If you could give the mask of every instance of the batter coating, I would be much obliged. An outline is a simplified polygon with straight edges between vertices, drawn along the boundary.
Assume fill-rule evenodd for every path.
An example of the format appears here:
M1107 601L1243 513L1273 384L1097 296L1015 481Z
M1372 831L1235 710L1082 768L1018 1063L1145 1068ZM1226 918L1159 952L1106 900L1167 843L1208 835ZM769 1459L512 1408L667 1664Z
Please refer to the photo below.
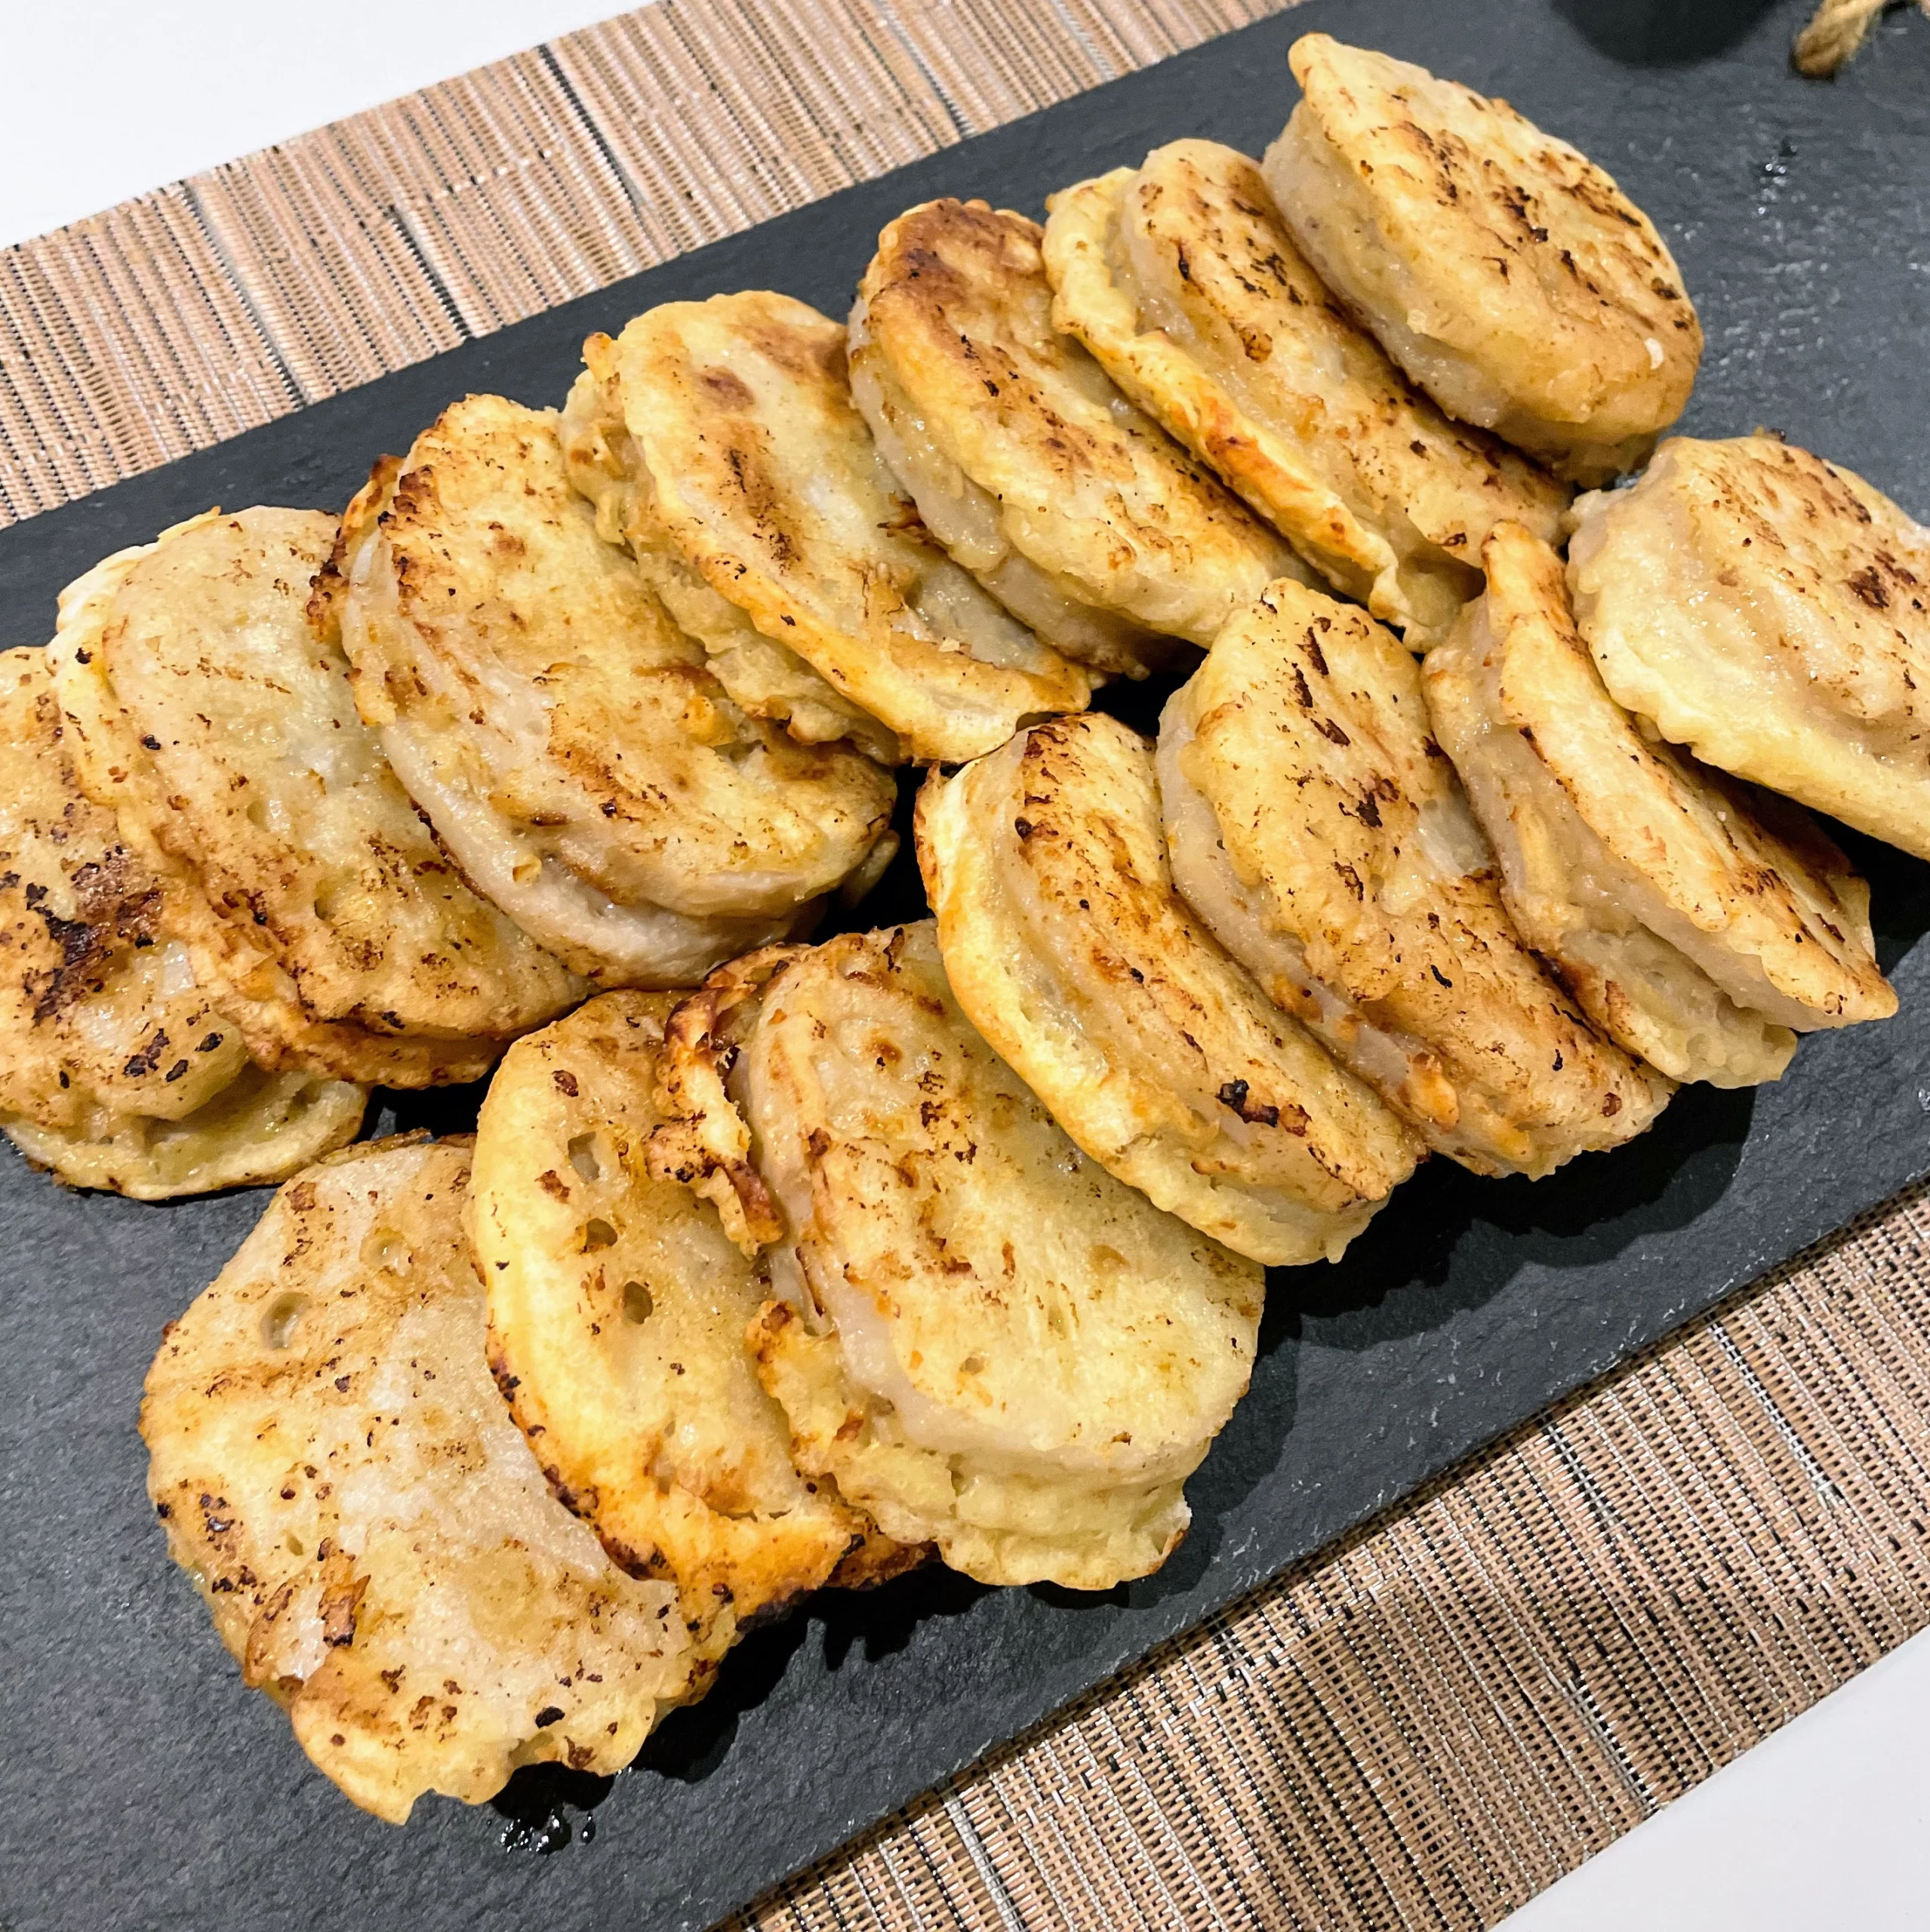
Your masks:
M1766 434L1719 441L1672 438L1630 490L1584 497L1576 504L1568 574L1578 626L1615 700L1706 762L1824 812L1921 857L1930 857L1930 532L1855 473Z
M1270 1266L1337 1258L1421 1155L1418 1143L1376 1097L1271 1001L1175 894L1167 859L1152 747L1113 718L1095 715L1042 725L949 779L933 774L919 798L917 844L950 988L972 1022L1083 1150L1155 1202L1240 1253Z
M581 998L585 984L465 885L440 852L354 708L346 660L333 636L310 631L305 612L311 584L334 543L336 521L319 513L257 508L229 517L211 512L100 565L64 593L51 663L80 783L91 799L114 812L131 850L177 892L196 976L229 989L228 1005L257 1060L375 1084L417 1087L479 1078L511 1038Z
M673 1017L660 1097L673 1119L653 1140L652 1168L706 1192L743 1247L766 1256L775 1292L757 1337L760 1377L786 1411L799 1467L823 1475L899 1543L933 1540L944 1561L981 1580L1102 1589L1159 1567L1190 1520L1182 1487L1247 1386L1261 1314L1261 1272L1153 1206L1082 1155L966 1020L947 987L933 928L927 923L765 954L722 970Z
M703 647L679 630L627 552L599 538L592 509L568 485L556 417L491 396L470 396L444 413L399 463L386 459L351 506L319 595L338 611L361 714L466 878L569 965L601 985L689 986L725 957L794 934L885 838L896 791L889 774L848 746L801 746L770 722L747 718L706 669Z
M1544 471L1483 432L1449 421L1343 310L1292 241L1255 163L1230 148L1187 140L1153 151L1139 169L1121 168L1053 196L1043 251L1054 290L1054 319L1085 343L1123 390L1216 472L1335 588L1360 599L1417 648L1443 633L1465 601L1479 593L1479 546L1497 521L1510 517L1553 539L1569 492Z
M716 675L747 714L783 718L793 736L810 742L847 737L878 757L929 761L976 756L1034 717L1084 707L1094 681L1015 620L935 545L881 457L852 401L843 329L807 306L785 296L755 291L661 306L631 321L617 340L594 336L584 345L589 380L580 380L565 413L573 478L599 505L599 528L625 539L680 626L706 645Z
M1125 397L1085 349L1056 329L1039 228L1022 215L946 199L914 208L885 229L851 319L854 391L887 457L930 528L959 560L1049 642L1105 672L1138 677L1173 658L1173 638L1205 645L1232 610L1276 576L1304 569L1289 549Z
M1198 674L1170 700L1162 723L1159 772L1169 847L1179 890L1278 1003L1296 1014L1436 1149L1479 1174L1544 1175L1579 1153L1617 1145L1645 1130L1673 1093L1673 1084L1600 1038L1521 940L1501 902L1494 859L1430 725L1417 664L1391 634L1359 611L1291 583L1276 585L1224 631Z
M1408 375L1450 415L1494 431L1581 484L1596 485L1638 465L1686 404L1702 352L1703 331L1673 257L1652 224L1602 169L1507 106L1408 63L1313 33L1297 41L1288 57L1304 96L1263 163L1274 199L1304 256Z
M1518 526L1503 525L1485 547L1488 592L1422 667L1432 718L1501 861L1503 896L1524 938L1556 967L1583 1008L1603 1032L1673 1078L1741 1086L1778 1077L1793 1052L1796 1032L1888 1016L1897 1002L1871 951L1867 888L1836 848L1796 809L1748 789L1643 736L1604 688L1572 620L1559 556Z

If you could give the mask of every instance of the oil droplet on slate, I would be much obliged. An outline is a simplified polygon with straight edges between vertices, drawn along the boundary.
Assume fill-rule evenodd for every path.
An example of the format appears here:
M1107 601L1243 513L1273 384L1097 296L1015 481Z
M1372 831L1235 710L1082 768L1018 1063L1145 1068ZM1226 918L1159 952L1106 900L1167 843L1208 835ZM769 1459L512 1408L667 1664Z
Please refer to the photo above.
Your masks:
M501 1839L502 1849L509 1852L534 1851L538 1857L546 1857L563 1848L571 1841L571 1827L558 1810L552 1808L540 1823L514 1819L505 1825ZM585 1820L583 1835L586 1842L593 1835L591 1820Z

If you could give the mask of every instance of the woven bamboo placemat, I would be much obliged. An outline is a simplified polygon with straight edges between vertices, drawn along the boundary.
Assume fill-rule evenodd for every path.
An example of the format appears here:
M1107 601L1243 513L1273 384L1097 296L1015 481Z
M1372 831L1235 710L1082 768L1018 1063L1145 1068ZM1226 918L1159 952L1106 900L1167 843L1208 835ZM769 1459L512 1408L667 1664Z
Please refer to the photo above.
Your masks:
M1930 1188L1876 1213L903 1812L733 1922L742 1928L1485 1927L1930 1621ZM166 189L0 255L0 522L14 521L910 160L1273 11L1262 0L668 0Z

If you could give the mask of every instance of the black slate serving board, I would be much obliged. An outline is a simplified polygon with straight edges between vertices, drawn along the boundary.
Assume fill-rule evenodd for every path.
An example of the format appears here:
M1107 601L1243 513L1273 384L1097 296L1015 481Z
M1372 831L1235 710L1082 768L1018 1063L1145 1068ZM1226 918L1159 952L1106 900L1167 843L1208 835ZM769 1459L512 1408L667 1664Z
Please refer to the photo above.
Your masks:
M245 1691L147 1512L134 1415L157 1331L217 1271L261 1211L260 1193L154 1208L63 1192L0 1155L0 1932L230 1924L249 1927L699 1927L1922 1172L1930 1158L1930 869L1852 839L1873 882L1882 956L1904 999L1895 1021L1807 1041L1785 1082L1750 1095L1689 1090L1645 1140L1539 1184L1481 1183L1439 1161L1423 1171L1340 1266L1276 1276L1253 1390L1193 1482L1194 1531L1159 1577L1094 1599L1048 1589L992 1592L940 1573L820 1606L748 1641L706 1704L673 1718L618 1781L525 1773L493 1809L425 1801L403 1832L359 1814L306 1764L267 1701ZM1313 0L1312 4L588 298L0 534L0 640L42 641L57 589L100 555L211 503L340 503L367 466L467 389L560 400L583 335L656 301L771 285L841 314L882 223L917 199L954 192L1039 211L1045 192L1189 134L1258 151L1291 106L1286 46L1316 26L1386 48L1505 96L1607 165L1660 222L1701 308L1710 348L1687 427L1725 435L1765 423L1859 469L1921 515L1930 495L1930 31L1898 23L1836 85L1802 84L1784 64L1793 8L1734 0ZM472 1094L391 1101L384 1124L466 1126ZM916 879L900 875L867 912L880 920L916 909Z

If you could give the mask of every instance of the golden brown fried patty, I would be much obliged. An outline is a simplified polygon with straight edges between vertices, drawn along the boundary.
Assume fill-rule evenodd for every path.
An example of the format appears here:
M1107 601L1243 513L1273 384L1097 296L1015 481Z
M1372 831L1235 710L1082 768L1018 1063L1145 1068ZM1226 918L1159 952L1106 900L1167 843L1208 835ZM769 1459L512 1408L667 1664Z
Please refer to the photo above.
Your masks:
M1162 723L1159 773L1175 881L1195 909L1279 1003L1296 1013L1436 1148L1479 1173L1544 1174L1578 1153L1618 1144L1644 1131L1667 1100L1673 1085L1598 1036L1522 941L1502 904L1494 860L1444 753L1432 737L1417 664L1391 634L1354 608L1284 582L1227 626L1196 677L1169 702Z
M1597 483L1637 464L1686 403L1702 352L1702 331L1673 259L1651 223L1602 169L1507 106L1416 66L1315 33L1296 42L1289 58L1304 97L1264 162L1268 186L1298 245L1322 278L1377 336L1390 356L1451 415L1493 430L1582 483Z
M140 1426L150 1454L149 1489L175 1559L193 1577L244 1678L284 1706L302 1749L359 1806L399 1824L424 1792L485 1802L521 1764L549 1761L606 1776L623 1767L663 1712L703 1686L671 1584L626 1578L556 1499L493 1386L484 1358L485 1299L463 1230L469 1152L460 1144L386 1141L336 1156L283 1188L235 1258L165 1336L147 1378Z
M1051 642L1104 670L1138 675L1170 657L1172 637L1205 645L1230 611L1278 574L1302 570L1291 550L1122 395L1084 347L1055 328L1039 226L1020 214L943 199L913 209L884 229L851 319L854 389L885 453L929 528L1000 598Z
M305 613L311 581L329 556L336 524L320 513L260 508L227 517L210 514L105 562L64 594L52 666L81 783L91 799L114 811L128 844L155 872L179 888L197 976L220 981L256 1058L389 1085L422 1085L479 1077L511 1038L581 997L584 984L466 888L442 854L356 711L340 644L309 630Z
M1503 896L1525 937L1559 973L1596 1026L1672 1077L1738 1086L1779 1076L1794 1049L1793 1032L1887 1016L1896 1002L1871 953L1867 889L1834 846L1798 811L1745 788L1643 736L1606 691L1574 625L1559 556L1517 525L1501 525L1485 547L1488 592L1422 667L1433 720L1501 860Z
M366 1097L361 1088L294 1071L270 1075L253 1066L218 989L199 982L179 914L180 889L159 879L122 843L114 817L84 797L71 764L45 652L26 648L0 654L0 1126L29 1158L71 1185L157 1200L285 1177L353 1137Z
M1616 700L1707 762L1793 798L1921 857L1930 858L1930 532L1859 476L1765 433L1719 442L1672 438L1634 487L1579 501L1568 571L1578 626Z
M569 965L602 984L690 985L725 957L792 934L824 896L863 865L888 828L895 789L890 774L846 746L803 746L769 722L747 718L706 668L703 648L679 630L627 552L599 538L591 507L568 485L555 414L474 395L447 410L399 464L386 460L349 509L331 570L362 715L467 879Z
M1229 147L1185 140L1153 151L1139 169L1122 168L1054 195L1043 247L1057 323L1085 343L1126 394L1209 465L1327 579L1420 645L1443 632L1464 601L1479 592L1479 546L1498 519L1513 517L1552 540L1568 492L1544 472L1483 433L1450 422L1342 310L1291 240L1254 162Z
M591 382L574 390L565 420L574 480L599 502L599 527L623 534L679 623L712 651L712 669L746 713L784 717L794 735L812 740L849 736L867 749L924 761L976 756L1033 717L1084 707L1093 681L1013 619L937 548L897 488L851 400L842 329L806 305L779 294L754 291L660 306L631 321L617 341L594 336L584 346Z
M746 1334L769 1286L725 1235L713 1208L673 1182L652 1179L644 1161L648 1137L664 1120L652 1097L666 1020L679 995L621 992L607 995L513 1046L494 1078L479 1121L469 1216L476 1256L489 1291L491 1361L500 1383L558 1495L593 1527L620 1568L675 1583L698 1648L718 1655L746 1620L826 1583L846 1561L859 1576L879 1574L891 1551L828 1481L806 1479L793 1463L784 1415L758 1383Z
M1167 860L1152 748L1117 720L1095 714L1043 724L952 777L929 777L919 801L918 845L948 981L959 1006L1085 1152L1161 1206L1250 1258L1276 1266L1336 1258L1414 1164L1421 1149L1396 1117L1265 995L1175 895Z
M45 652L24 648L0 654L0 1112L26 1115L50 1128L77 1128L103 1112L175 1118L194 1111L236 1078L248 1062L239 1030L221 1014L219 986L200 983L180 932L177 897L122 841L114 817L82 793L67 749Z
M594 507L597 531L605 541L626 547L680 629L703 647L708 669L747 716L780 722L790 739L804 746L848 743L874 760L888 764L902 761L907 754L899 735L834 687L787 643L764 635L746 610L714 590L673 540L654 509L648 475L623 420L615 383L586 368L572 384L559 421L566 470L573 487ZM586 343L586 352L606 377L614 377L615 346L600 336Z
M1083 1156L965 1018L947 986L931 926L924 924L763 954L722 970L673 1017L661 1092L673 1121L654 1138L651 1165L723 1202L733 1233L767 1258L775 1294L759 1334L760 1375L789 1418L795 1456L903 1543L931 1539L947 1562L983 1580L1101 1589L1158 1567L1189 1521L1182 1487L1247 1385L1261 1312L1261 1272L1158 1209Z

